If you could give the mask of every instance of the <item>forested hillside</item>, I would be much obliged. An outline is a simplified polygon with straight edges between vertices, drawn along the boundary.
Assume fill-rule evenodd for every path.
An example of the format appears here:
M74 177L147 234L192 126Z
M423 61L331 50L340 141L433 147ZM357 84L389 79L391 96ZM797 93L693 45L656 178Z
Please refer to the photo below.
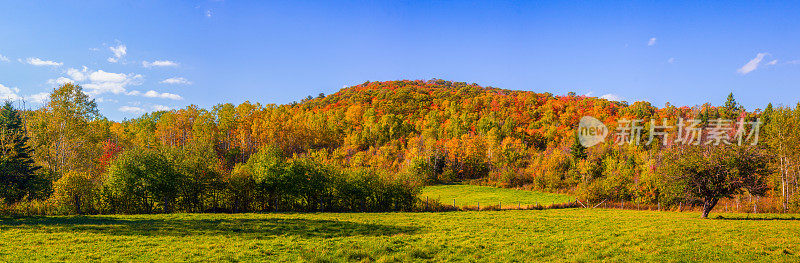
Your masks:
M349 87L330 95L319 94L288 105L250 103L217 105L209 110L191 106L179 110L155 112L121 122L110 121L99 114L96 104L77 86L66 84L54 90L47 105L38 110L20 112L25 140L7 128L2 138L17 138L30 148L33 162L28 175L2 178L10 183L2 190L8 209L33 213L138 213L188 211L376 211L413 209L418 186L452 182L461 182L572 193L589 202L608 200L676 206L703 202L687 183L677 185L669 177L674 167L668 156L682 148L672 138L647 144L650 121L667 119L673 126L680 118L700 120L705 127L718 118L762 123L758 152L773 167L760 182L764 187L737 187L721 197L732 197L743 206L752 204L754 195L763 195L761 209L799 211L800 195L796 195L798 171L797 125L800 121L800 108L766 107L764 111L743 109L730 95L725 105L671 106L656 107L646 102L627 103L576 95L557 96L546 92L514 91L457 82L434 80L371 82ZM613 128L620 119L643 119L641 143L617 144L610 135L605 143L587 149L577 144L576 129L581 116L593 116ZM16 111L8 107L3 112Z

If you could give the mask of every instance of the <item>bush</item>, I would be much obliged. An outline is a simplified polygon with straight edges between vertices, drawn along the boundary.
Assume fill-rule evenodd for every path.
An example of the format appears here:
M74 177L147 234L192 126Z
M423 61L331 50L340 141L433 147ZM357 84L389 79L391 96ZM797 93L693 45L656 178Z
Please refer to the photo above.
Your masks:
M399 182L387 180L371 170L357 170L345 172L331 166L324 165L311 158L298 157L288 158L278 149L271 147L266 147L251 157L246 164L236 167L229 181L229 188L238 187L227 191L231 194L231 203L235 210L249 208L258 211L384 211L411 210L417 193L414 188Z
M75 171L69 171L54 183L54 192L51 198L55 205L58 213L65 214L84 214L97 212L95 205L97 198L98 191L97 186L93 181L89 174Z
M340 204L336 209L342 211L362 211L366 212L389 211L408 211L412 209L417 198L418 189L396 181L391 181L383 178L373 170L361 169L349 173L341 180L336 185L337 198Z
M104 195L108 200L112 212L130 213L175 212L173 211L196 212L205 211L207 198L213 188L221 186L219 172L213 168L214 162L210 162L202 156L193 155L187 151L175 149L134 149L123 152L112 162L104 179Z
M225 192L227 197L227 207L233 212L240 212L253 211L250 209L257 209L257 205L255 202L256 183L253 177L252 172L250 169L242 164L237 164L233 169L230 175L225 182L227 186Z

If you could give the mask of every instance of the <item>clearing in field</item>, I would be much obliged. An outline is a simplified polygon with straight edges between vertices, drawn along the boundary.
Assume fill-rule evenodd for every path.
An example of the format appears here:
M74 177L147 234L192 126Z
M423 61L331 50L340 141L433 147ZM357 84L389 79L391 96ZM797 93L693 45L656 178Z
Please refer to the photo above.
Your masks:
M668 261L777 262L800 261L800 223L791 215L760 214L756 216L743 214L720 214L726 219L700 219L697 213L570 208L572 209L537 210L475 211L434 213L325 213L303 214L180 214L6 218L0 221L0 261L251 261L383 261L481 261L485 262L576 261Z
M538 204L543 205L566 203L575 200L571 197L563 194L548 193L524 190L471 185L436 185L424 187L421 194L423 201L426 197L432 200L438 200L443 204L452 205L454 201L456 206L460 207L467 206L476 206L480 203L481 206L494 206L498 205L502 202L503 207L514 207L518 205L534 205Z

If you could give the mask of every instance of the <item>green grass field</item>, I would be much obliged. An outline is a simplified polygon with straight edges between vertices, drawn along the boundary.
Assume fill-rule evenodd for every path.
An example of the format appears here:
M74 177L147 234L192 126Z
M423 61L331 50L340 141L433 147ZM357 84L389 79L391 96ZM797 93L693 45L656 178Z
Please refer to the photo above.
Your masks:
M800 222L788 215L757 215L774 220L746 220L746 214L722 214L726 219L698 219L698 213L688 213L573 208L569 209L447 212L441 213L329 213L307 214L176 214L160 215L5 218L0 221L0 261L215 261L440 261L445 260L468 261L610 261L800 261Z
M518 205L533 205L537 204L545 205L563 203L574 201L574 198L567 195L503 188L498 188L485 186L465 185L436 185L434 186L427 186L422 189L421 197L423 200L427 197L431 200L438 200L443 204L452 205L455 199L456 206L477 206L479 202L481 206L493 205L494 206L499 205L501 201L504 207L514 207Z

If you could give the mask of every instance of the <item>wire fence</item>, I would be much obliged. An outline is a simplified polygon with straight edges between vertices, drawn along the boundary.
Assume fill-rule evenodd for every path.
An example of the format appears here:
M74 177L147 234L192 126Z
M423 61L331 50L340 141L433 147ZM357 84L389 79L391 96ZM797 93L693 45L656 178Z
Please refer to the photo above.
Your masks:
M473 205L463 202L459 205L456 198L446 201L424 197L415 208L415 211L428 212L455 211L488 211L511 210L536 210L569 208L614 209L649 211L697 212L702 211L703 207L698 201L680 202L676 204L664 205L660 202L652 203L643 203L632 201L624 201L604 200L593 203L586 200L575 199L575 201L555 203L557 202L541 203L537 202L532 204L519 202L482 202L475 201ZM714 213L781 213L798 211L784 211L781 204L770 198L751 197L753 198L733 198L720 200L710 212Z

